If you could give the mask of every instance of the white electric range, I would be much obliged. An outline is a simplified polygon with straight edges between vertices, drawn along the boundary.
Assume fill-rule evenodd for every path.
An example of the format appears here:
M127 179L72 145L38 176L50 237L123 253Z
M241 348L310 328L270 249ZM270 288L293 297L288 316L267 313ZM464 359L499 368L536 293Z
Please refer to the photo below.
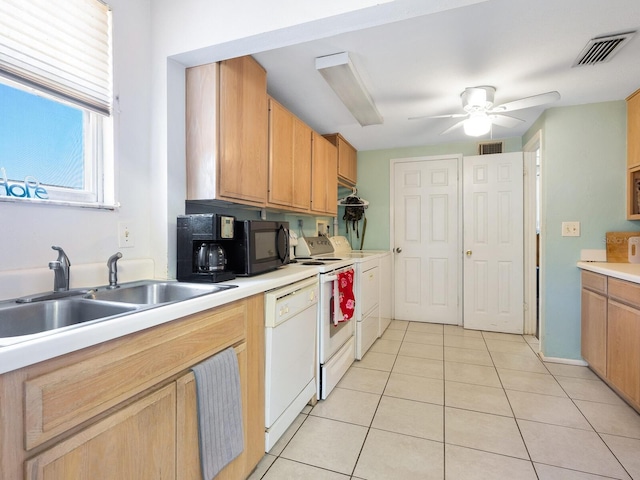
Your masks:
M353 259L334 256L332 245L326 237L299 237L295 251L296 255L295 262L289 264L289 268L293 268L298 265L314 265L318 270L319 292L317 358L318 358L317 393L318 399L326 399L354 361L355 355L355 316L343 321L344 313L341 309L339 300L341 296L338 279L354 279L355 271ZM354 297L356 292L351 284ZM355 302L356 306L359 301L355 296Z
M382 250L353 250L345 236L334 236L329 239L333 247L333 256L344 258L350 257L354 262L356 269L356 287L357 295L360 300L356 305L356 359L360 360L374 343L376 339L382 335L390 323L391 319L391 287L392 283L391 262L391 252Z

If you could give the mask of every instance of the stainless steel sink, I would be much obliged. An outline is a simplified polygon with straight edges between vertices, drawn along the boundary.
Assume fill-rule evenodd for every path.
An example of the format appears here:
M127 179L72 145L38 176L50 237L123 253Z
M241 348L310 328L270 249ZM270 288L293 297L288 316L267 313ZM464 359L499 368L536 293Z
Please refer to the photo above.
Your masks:
M102 289L91 292L83 297L89 299L113 302L118 302L139 305L158 305L186 300L209 294L223 291L236 287L232 285L195 284L172 282L156 282L152 283L146 283L139 285L123 285L116 289Z
M30 335L88 322L92 320L101 319L137 310L137 306L92 302L88 300L67 298L59 300L43 301L33 303L4 305L0 310L0 338Z
M60 292L49 292L21 298L14 301L0 302L0 346L5 346L39 336L51 334L53 330L75 328L93 321L100 321L123 315L226 290L236 287L235 285L198 284L158 281L140 281L122 285L116 289L101 288L90 290L79 290Z

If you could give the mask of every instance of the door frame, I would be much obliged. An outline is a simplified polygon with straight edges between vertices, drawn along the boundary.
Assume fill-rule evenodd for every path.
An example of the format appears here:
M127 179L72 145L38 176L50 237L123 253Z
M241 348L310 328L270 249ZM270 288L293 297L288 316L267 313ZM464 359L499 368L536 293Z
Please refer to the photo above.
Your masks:
M544 322L542 317L543 287L543 261L543 246L542 235L543 213L541 208L540 217L541 230L540 235L539 268L538 272L539 278L539 283L536 287L536 244L535 240L536 232L536 202L541 202L541 199L537 199L536 182L536 150L540 149L540 181L542 185L542 165L543 161L542 154L542 133L539 129L534 135L523 147L525 173L524 182L524 300L527 307L525 311L524 334L535 335L538 319L540 328L538 333L541 347L543 337L542 330ZM536 295L539 295L539 307L536 301Z
M389 202L390 248L392 255L393 284L395 289L395 219L394 215L395 207L395 165L398 163L421 162L455 159L457 160L457 173L456 180L458 184L458 194L457 235L458 262L457 269L457 320L455 325L459 326L463 326L463 313L462 296L463 288L462 235L462 192L461 177L463 156L460 152L455 154L444 155L398 158L390 159L389 188ZM392 310L393 318L395 318L395 296L392 297Z

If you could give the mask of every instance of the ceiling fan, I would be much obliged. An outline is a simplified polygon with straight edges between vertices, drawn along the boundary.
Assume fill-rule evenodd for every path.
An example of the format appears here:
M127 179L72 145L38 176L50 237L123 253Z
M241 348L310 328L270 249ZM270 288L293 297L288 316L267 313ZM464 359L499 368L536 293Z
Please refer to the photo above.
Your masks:
M488 133L493 124L504 127L512 128L524 121L502 113L543 105L560 99L560 94L556 91L536 95L494 106L495 87L489 86L467 87L460 95L465 113L460 113L431 116L411 117L410 120L426 118L459 118L463 119L441 133L446 134L458 128L463 127L466 134L472 136L480 136Z

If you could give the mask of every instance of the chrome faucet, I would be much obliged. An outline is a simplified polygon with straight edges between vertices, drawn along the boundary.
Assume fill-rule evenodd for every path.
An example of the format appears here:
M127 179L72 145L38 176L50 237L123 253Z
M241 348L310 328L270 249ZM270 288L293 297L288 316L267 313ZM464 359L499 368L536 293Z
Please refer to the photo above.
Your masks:
M109 269L109 284L108 289L115 289L120 287L117 283L117 260L123 257L121 252L117 252L110 257L107 262L107 265Z
M50 247L58 252L58 256L57 260L49 262L49 268L54 271L54 292L65 291L69 290L70 263L69 259L62 248L57 246Z

